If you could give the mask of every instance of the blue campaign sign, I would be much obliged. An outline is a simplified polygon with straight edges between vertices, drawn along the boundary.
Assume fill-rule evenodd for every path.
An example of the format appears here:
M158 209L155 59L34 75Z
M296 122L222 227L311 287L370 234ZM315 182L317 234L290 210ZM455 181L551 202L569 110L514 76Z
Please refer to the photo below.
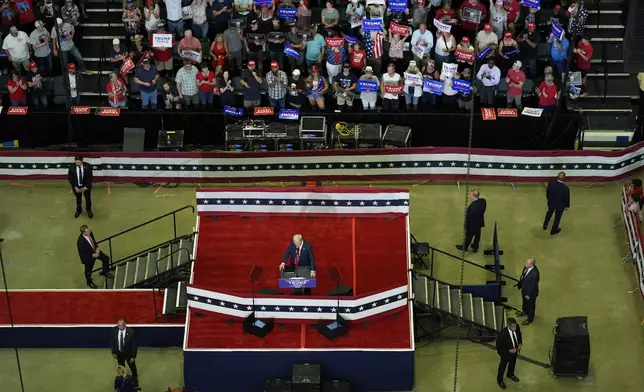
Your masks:
M295 58L298 59L300 58L300 53L295 49L288 45L286 45L284 51L285 54L287 55Z
M467 94L471 94L471 83L468 81L460 79L453 79L452 84L452 88L453 90Z
M287 18L296 19L297 17L297 9L295 8L279 8L278 13L279 17L283 19L289 19Z
M491 47L487 47L477 55L477 62L479 62L485 59L492 53L493 49Z
M565 34L565 33L562 27L558 25L555 21L552 21L551 28L553 36L560 40L562 40Z
M343 33L342 34L342 35L347 42L351 44L355 44L355 43L359 42L359 39L355 37L350 36Z
M367 18L363 19L363 31L366 32L377 31L381 31L383 23L383 19L365 19Z
M288 120L298 120L299 118L299 110L297 109L280 109L279 112L279 119Z
M442 95L444 86L442 82L426 78L428 79L424 79L424 82L423 91L431 93L431 94Z
M407 10L407 2L403 0L389 0L388 3L388 8L395 12L403 12L406 8Z
M365 80L359 80L357 86L357 91L362 92L377 92L378 88L378 86L377 82L373 81Z
M243 116L243 108L236 108L231 106L225 105L224 108L224 113L235 117L239 117Z
M523 0L522 5L528 8L539 9L540 7L540 0Z
M573 85L571 85L569 90L571 93L579 95L581 92L581 88L577 87Z
M515 55L519 53L519 49L515 49L505 53L506 56L510 57Z
M293 289L310 288L316 288L316 279L312 278L293 278L287 279L281 278L283 279L279 279L279 288Z
M258 7L267 6L267 7L271 5L273 2L273 0L254 0L254 5Z

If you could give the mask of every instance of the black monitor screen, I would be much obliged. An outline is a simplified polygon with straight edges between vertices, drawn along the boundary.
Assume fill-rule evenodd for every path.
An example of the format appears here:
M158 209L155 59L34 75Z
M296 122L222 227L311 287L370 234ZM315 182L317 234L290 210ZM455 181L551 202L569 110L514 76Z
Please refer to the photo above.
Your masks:
M307 131L320 131L324 130L324 118L319 118L315 117L311 118L304 117L303 116L301 126L302 124L302 130Z

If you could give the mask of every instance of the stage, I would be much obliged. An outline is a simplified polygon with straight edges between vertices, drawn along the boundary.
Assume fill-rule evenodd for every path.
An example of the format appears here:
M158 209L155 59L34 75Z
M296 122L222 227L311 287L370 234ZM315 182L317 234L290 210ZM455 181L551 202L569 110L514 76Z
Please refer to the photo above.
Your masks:
M186 386L191 390L261 390L265 379L275 377L289 377L292 365L298 362L322 363L326 378L350 381L357 390L410 390L413 385L413 338L409 278L410 262L408 220L409 196L408 191L366 188L293 188L285 189L263 188L227 188L223 189L201 189L197 192L198 218L197 252L190 285L188 289L189 305L186 328L184 364ZM277 287L280 260L295 233L301 233L315 252L318 285L309 296L293 296L285 289L282 296L257 294L252 302L252 287L249 274L254 265L261 267L264 272L256 287ZM332 340L322 337L313 325L320 320L333 320L337 313L351 322L347 336ZM242 321L252 310L258 318L273 318L276 323L275 329L263 339L242 332ZM354 288L353 296L339 299L325 295L334 287L327 272L337 266L342 276L342 284Z

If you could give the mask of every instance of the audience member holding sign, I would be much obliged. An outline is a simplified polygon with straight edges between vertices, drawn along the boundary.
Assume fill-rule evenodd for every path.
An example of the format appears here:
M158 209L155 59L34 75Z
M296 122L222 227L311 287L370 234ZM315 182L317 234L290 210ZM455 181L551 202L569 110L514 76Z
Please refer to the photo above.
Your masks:
M407 70L404 74L404 91L407 111L411 111L413 106L413 111L418 111L419 98L423 95L423 85L424 83L423 76L415 61L411 60L407 69Z
M343 66L342 73L335 78L333 84L334 89L337 95L337 106L339 111L343 110L345 103L350 110L353 106L354 93L357 87L358 78L350 72L351 69L349 64L345 63Z
M360 96L362 104L364 110L376 110L377 92L379 88L380 82L378 78L373 74L373 68L370 66L366 66L364 70L365 74L360 77L358 83L358 91L360 91Z
M434 45L433 38L433 34L427 28L426 24L422 23L416 31L412 34L411 43L411 50L413 55L413 59L419 64L425 66L430 58L430 52Z
M308 98L312 108L315 110L319 108L320 110L324 110L325 106L324 95L328 89L329 86L326 78L324 78L320 72L320 68L317 64L313 64L310 71L311 71L309 76L306 80L306 85L308 92Z
M436 86L440 89L438 95L442 94L442 85L440 81L440 74L435 68L435 64L433 60L429 60L427 65L424 70L423 74L423 78L422 97L421 101L425 108L432 110L435 109L436 102L437 92L436 90L432 90L432 85Z
M439 31L437 34L437 40L435 48L435 53L434 57L437 67L442 69L443 62L452 62L452 57L457 49L457 45L456 40L450 31L446 31L442 32Z
M363 5L357 0L351 0L346 9L346 15L349 21L351 31L351 35L355 36L359 36L360 32L360 28L362 25L362 21L365 16L365 9Z
M383 74L380 86L382 98L382 107L384 111L397 111L399 104L399 97L403 92L403 85L401 75L395 72L395 64L390 63L387 68L387 72Z

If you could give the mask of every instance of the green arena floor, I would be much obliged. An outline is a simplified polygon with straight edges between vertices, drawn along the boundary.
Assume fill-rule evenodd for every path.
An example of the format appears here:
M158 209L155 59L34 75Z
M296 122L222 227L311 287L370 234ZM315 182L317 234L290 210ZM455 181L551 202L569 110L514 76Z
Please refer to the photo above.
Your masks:
M644 328L639 325L644 313L644 304L639 294L628 294L636 285L634 265L620 263L627 250L623 226L612 227L620 218L619 202L620 184L593 185L571 184L571 208L564 214L561 233L554 237L541 229L545 205L545 184L517 184L515 192L509 184L471 184L470 189L479 189L488 204L481 248L491 245L493 221L498 221L500 244L505 253L502 259L508 274L518 277L525 259L534 255L541 273L540 292L535 323L523 328L524 355L537 361L548 362L548 351L553 342L552 328L557 317L583 315L588 316L591 336L591 367L589 376L584 380L552 378L547 369L520 360L515 371L521 382L506 381L509 391L640 391L644 382ZM74 220L74 198L64 182L2 182L0 186L0 195L4 208L0 216L0 235L6 239L3 245L9 289L84 288L84 279L76 251L75 242L80 224L90 224L98 240L177 208L194 203L194 188L190 186L158 189L119 184L97 184L93 191L95 219L90 220L84 215ZM108 351L84 350L20 350L26 392L77 391L89 392L111 391L114 364ZM454 183L426 184L396 183L362 185L409 188L411 192L411 229L415 236L437 248L456 254L455 244L461 241L466 189ZM452 391L454 387L455 340L421 342L416 353L416 391ZM460 345L457 390L482 392L499 390L495 380L498 357L495 350L464 340ZM141 349L139 364L143 391L160 391L182 384L181 349ZM136 231L114 242L112 250L117 258L172 237L172 220L168 219ZM3 391L20 391L13 350L0 350L0 385ZM458 285L461 265L445 257L437 257L434 274L438 279ZM464 270L464 283L480 283L489 278L489 273L468 266ZM194 225L194 215L184 212L178 216L178 233L189 232ZM520 296L510 285L503 290L511 305L520 307ZM487 257L477 253L466 258L482 264L490 261Z

